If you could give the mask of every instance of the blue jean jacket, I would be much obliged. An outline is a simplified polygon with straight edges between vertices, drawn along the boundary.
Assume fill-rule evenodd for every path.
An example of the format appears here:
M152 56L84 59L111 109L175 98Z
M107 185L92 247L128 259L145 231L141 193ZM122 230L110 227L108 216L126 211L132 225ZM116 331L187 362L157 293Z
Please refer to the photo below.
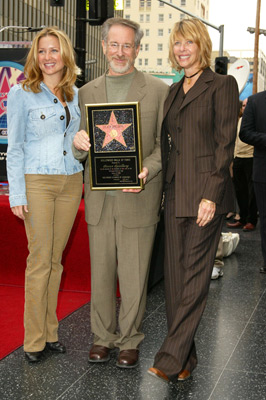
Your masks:
M80 118L80 111L78 105L78 101L77 88L75 88L75 95L72 102L67 103L70 114L70 122L66 129L66 113L64 107L56 96L50 90L42 81L40 93L28 92L22 89L22 85L16 85L12 87L8 95L7 110L8 145L7 156L7 172L9 184L9 195L10 207L27 204L24 174L45 174L69 175L77 173L83 170L83 166L78 161L74 159L71 148L74 135L79 130Z

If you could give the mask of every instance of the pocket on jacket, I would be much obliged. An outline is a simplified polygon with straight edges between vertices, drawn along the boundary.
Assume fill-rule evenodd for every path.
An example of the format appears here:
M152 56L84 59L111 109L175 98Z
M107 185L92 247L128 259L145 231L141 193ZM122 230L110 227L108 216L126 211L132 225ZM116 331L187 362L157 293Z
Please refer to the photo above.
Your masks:
M56 123L55 122L56 112L54 107L44 107L33 110L32 109L29 113L29 122L30 120L31 129L36 136L39 137L45 134L47 135L51 131L55 132Z

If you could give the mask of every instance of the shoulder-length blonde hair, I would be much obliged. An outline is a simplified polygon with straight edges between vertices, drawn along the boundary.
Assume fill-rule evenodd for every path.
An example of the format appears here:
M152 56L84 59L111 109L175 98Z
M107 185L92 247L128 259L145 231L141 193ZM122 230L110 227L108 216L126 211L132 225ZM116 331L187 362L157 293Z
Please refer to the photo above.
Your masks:
M38 61L38 47L40 39L47 36L53 36L57 38L59 42L61 55L64 66L62 78L56 88L60 91L67 101L72 101L74 96L74 91L73 86L75 83L77 77L81 72L75 62L74 51L70 40L64 31L60 30L55 26L45 28L36 35L33 41L32 46L28 54L24 70L26 78L22 83L23 90L30 91L37 93L41 91L40 84L43 80L43 76Z
M169 40L169 58L171 65L171 67L179 71L183 69L176 60L174 53L174 44L176 40L180 36L188 40L192 40L199 48L199 65L200 69L205 69L211 65L211 61L212 43L208 32L206 27L200 20L196 18L190 19L184 19L176 23L175 24L171 32Z

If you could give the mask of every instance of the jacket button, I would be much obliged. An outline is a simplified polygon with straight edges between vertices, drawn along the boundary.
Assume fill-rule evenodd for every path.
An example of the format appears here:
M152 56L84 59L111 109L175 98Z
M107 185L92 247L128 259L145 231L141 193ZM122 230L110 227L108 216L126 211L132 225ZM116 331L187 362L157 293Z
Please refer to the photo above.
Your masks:
M64 155L68 154L67 153L64 149L63 154Z
M58 103L58 101L55 97L54 102L54 103Z
M43 119L45 119L46 118L44 114L42 114L40 118Z
M180 155L180 151L178 149L176 152L177 155Z
M60 118L60 120L64 120L65 119L64 115L61 115Z

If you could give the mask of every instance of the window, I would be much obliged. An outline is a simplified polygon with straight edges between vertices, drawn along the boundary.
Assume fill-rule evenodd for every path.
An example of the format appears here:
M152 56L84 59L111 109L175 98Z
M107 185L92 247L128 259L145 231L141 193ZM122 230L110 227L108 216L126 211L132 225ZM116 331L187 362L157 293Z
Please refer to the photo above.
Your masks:
M144 22L144 15L142 14L140 14L140 21L141 23Z
M140 6L140 8L144 8L144 5L145 1L144 0L140 0L139 4Z
M168 29L168 34L172 33L171 32L171 28Z
M168 15L169 19L172 19L172 14L170 14Z
M157 46L157 51L163 51L163 44L162 43L158 43Z
M140 51L144 50L143 49L143 44L140 44Z
M181 0L181 6L186 6L186 0Z
M161 0L159 3L159 7L164 7L164 4Z
M158 17L158 22L163 22L164 20L164 15L163 14L159 14Z
M125 15L125 19L130 19L130 15Z
M205 8L202 4L201 6L201 16L204 20L205 18Z
M146 14L146 22L150 22L150 14Z
M145 30L145 35L148 36L149 36L150 30L148 29Z
M163 29L158 29L158 36L163 36Z
M142 59L138 59L138 62L139 66L142 66Z
M145 66L148 66L148 60L147 57L144 61Z
M163 59L159 58L157 60L157 66L162 66L162 60Z
M145 51L149 51L149 44L145 44Z
M180 16L180 21L184 19L185 18L185 14L181 13Z
M151 0L147 0L147 8L151 8Z
M130 8L131 6L131 0L125 0L125 8Z

